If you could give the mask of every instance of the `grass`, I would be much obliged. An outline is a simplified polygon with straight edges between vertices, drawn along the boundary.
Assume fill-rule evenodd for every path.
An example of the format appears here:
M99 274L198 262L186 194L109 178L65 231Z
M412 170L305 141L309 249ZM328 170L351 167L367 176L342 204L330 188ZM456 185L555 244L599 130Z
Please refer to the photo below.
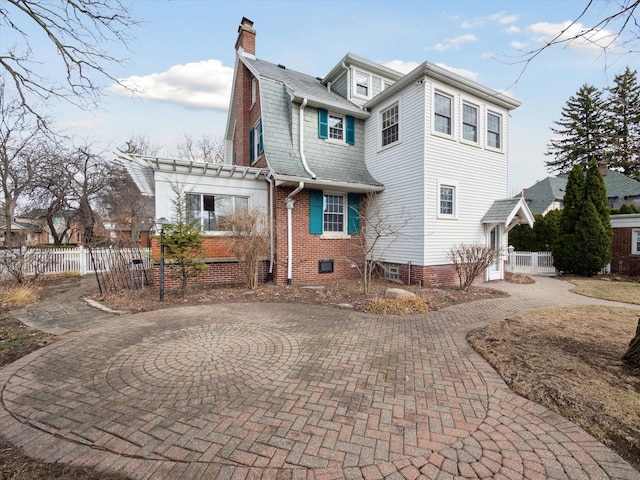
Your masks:
M366 306L365 311L369 313L378 314L382 314L401 315L419 313L427 313L429 310L429 304L423 299L419 297L401 297L403 298L387 299L376 299Z
M632 304L640 304L640 283L595 279L577 278L570 281L576 286L571 289L572 292L586 296L608 300Z
M618 453L636 468L640 470L640 372L625 365L621 359L635 333L638 316L638 310L600 306L583 306L579 307L546 309L522 313L514 317L469 333L468 341L498 372L513 391L525 397L542 404L575 422ZM623 290L625 286L616 282L611 284ZM589 280L608 285L607 281Z

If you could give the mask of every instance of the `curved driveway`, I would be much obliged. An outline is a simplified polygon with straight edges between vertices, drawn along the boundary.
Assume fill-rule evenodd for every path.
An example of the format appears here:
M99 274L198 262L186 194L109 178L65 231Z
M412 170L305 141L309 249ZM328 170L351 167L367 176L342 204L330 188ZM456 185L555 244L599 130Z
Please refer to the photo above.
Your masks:
M478 478L531 479L640 479L640 475L619 457L574 424L543 407L511 393L498 375L465 341L465 333L484 322L498 320L523 310L557 305L608 303L568 293L568 283L539 277L535 285L494 284L512 296L459 305L425 315L406 317L382 317L322 306L252 303L177 308L124 316L99 314L99 325L77 331L1 370L0 434L36 458L118 472L136 479L243 479L247 478L328 479Z

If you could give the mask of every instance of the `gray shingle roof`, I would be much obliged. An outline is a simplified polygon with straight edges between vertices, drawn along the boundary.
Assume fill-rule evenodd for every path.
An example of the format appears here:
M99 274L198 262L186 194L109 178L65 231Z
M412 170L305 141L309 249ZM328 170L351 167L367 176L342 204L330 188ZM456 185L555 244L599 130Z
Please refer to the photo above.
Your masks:
M525 190L525 198L533 214L542 214L555 201L562 201L564 197L567 181L567 174L562 174L555 177L548 177L538 182ZM623 204L634 198L640 198L640 182L630 178L614 170L608 170L606 174L603 178L607 192L607 197L612 208L618 208Z

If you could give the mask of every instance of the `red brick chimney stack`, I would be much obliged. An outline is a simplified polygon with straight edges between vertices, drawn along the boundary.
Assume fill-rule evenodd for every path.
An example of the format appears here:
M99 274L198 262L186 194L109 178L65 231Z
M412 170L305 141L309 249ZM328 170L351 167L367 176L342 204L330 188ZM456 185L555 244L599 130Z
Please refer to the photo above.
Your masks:
M236 52L240 49L245 53L255 56L255 42L256 32L253 28L253 22L245 17L242 17L241 24L238 29L238 38L235 46Z

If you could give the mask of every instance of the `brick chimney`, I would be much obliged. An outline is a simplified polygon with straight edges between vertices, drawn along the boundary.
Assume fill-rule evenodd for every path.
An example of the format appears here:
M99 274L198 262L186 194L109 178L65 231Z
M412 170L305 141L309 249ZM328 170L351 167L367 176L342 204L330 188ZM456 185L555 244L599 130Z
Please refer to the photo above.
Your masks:
M241 24L238 28L238 37L235 46L236 51L241 50L245 53L255 56L255 42L256 32L253 28L253 22L245 17L242 17Z
M598 167L600 174L605 177L608 171L608 163L604 162L599 162L598 165Z

